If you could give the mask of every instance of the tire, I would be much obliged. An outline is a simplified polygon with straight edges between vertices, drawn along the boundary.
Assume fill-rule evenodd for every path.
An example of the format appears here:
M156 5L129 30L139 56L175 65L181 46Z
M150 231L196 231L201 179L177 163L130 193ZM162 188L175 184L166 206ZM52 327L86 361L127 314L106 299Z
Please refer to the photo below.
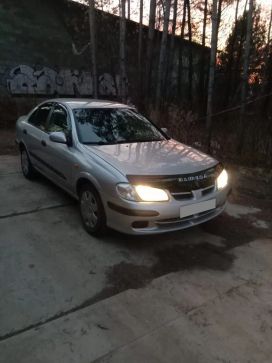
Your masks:
M106 217L103 205L100 197L98 193L94 187L90 184L86 183L81 188L79 194L79 202L80 212L83 224L86 231L90 234L95 236L99 236L103 235L106 231L107 227L106 226Z
M26 149L22 147L21 152L21 167L24 177L30 180L34 179L36 176L36 172L31 162L28 154Z

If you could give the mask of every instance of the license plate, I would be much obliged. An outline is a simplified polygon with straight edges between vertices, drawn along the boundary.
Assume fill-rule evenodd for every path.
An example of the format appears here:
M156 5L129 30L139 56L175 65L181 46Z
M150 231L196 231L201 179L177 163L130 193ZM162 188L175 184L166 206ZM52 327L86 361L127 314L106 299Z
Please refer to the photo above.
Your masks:
M196 214L209 210L214 209L216 206L216 199L212 199L210 200L201 202L184 206L180 208L180 218L182 218Z

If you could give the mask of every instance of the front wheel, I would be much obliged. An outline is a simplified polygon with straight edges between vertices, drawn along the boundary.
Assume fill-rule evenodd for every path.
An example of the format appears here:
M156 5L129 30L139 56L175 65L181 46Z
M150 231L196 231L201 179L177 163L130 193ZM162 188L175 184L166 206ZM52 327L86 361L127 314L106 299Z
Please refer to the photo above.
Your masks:
M100 197L97 191L89 184L86 184L81 187L79 198L80 206L80 211L82 219L83 224L85 228L89 234L97 236L103 234L106 229L106 217L103 205Z
M23 175L28 179L35 179L33 178L37 175L36 174L34 167L32 165L27 152L25 148L21 150L21 167Z

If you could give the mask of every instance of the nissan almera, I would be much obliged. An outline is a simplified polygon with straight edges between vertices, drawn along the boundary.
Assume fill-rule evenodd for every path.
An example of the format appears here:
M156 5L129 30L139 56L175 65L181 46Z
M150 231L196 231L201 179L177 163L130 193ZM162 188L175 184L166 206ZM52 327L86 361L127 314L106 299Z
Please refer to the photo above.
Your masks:
M26 116L20 117L17 122L17 142L20 148L22 172L26 178L32 179L38 171L66 191L79 201L79 207L84 227L91 234L100 234L108 227L129 234L150 234L168 232L187 228L207 221L219 215L224 209L230 188L227 172L221 164L212 157L172 139L149 120L129 106L113 102L87 99L54 99L42 103L36 107Z

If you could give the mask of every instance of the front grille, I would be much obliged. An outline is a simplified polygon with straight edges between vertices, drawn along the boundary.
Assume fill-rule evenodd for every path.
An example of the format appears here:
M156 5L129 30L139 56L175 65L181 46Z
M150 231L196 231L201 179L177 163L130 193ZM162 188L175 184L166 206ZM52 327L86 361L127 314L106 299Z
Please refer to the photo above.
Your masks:
M213 191L216 179L219 174L222 170L222 164L218 164L211 168L200 171L195 173L174 175L154 175L150 176L144 175L140 176L132 175L127 175L128 180L133 184L142 184L168 190L175 199L180 200L184 200L189 199L193 197L193 190L204 189L202 195L205 195Z
M202 191L202 196L204 196L212 192L214 192L215 188L215 185L213 185L203 190Z

